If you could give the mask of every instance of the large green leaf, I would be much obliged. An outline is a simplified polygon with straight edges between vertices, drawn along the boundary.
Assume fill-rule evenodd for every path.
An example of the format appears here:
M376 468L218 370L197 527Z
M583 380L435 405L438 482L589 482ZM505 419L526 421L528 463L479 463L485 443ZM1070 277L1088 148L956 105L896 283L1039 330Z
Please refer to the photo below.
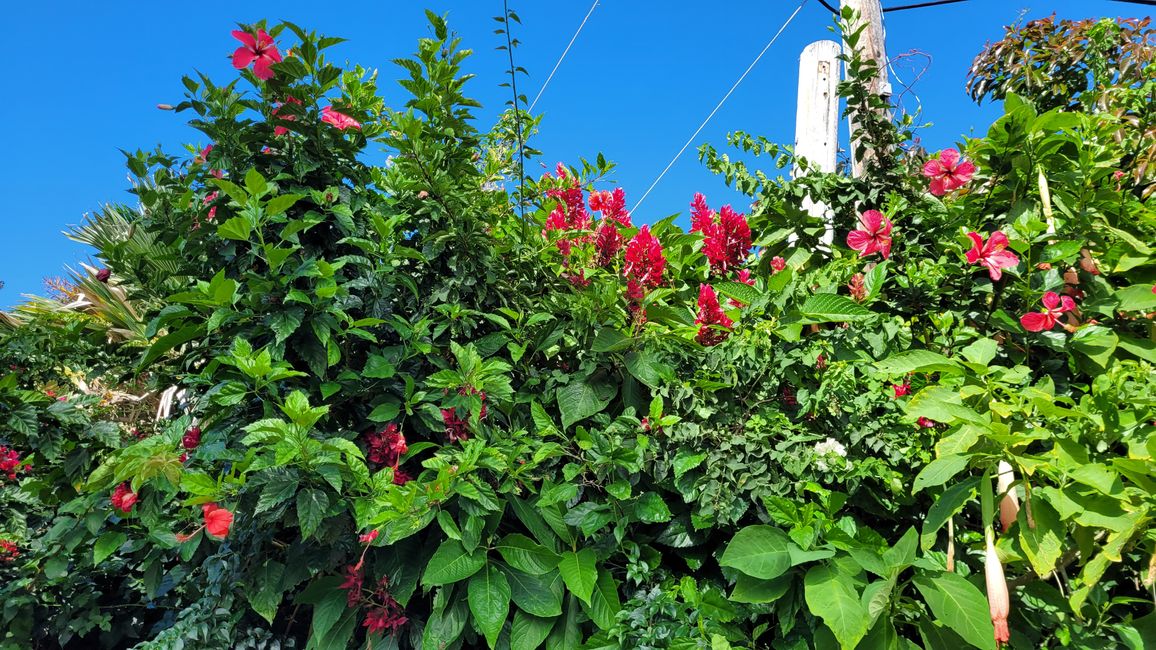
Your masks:
M951 454L934 460L922 469L913 481L912 493L917 493L924 488L937 486L943 484L961 472L967 467L970 456Z
M662 362L654 353L645 351L636 351L628 354L625 360L625 364L630 374L647 386L653 388L659 388L664 382L670 382L674 380L674 371L670 366Z
M599 569L598 578L591 596L589 606L584 608L592 621L600 628L604 630L609 630L614 627L617 615L621 607L620 601L617 589L617 584L607 569Z
M307 538L313 535L322 521L329 506L329 499L325 492L315 489L305 489L297 494L297 512L299 524L303 537Z
M765 580L751 577L740 573L729 599L734 602L757 604L775 602L786 593L793 580L793 574L784 574L772 580Z
M534 650L539 647L549 634L554 624L554 618L544 618L531 615L517 609L514 615L510 637L510 650Z
M788 535L779 529L764 525L756 525L743 528L732 538L719 561L721 565L735 568L750 576L767 580L778 577L791 567Z
M874 313L848 297L835 294L822 293L810 296L799 309L804 321L811 323L836 322L854 322L867 320L873 317Z
M973 498L979 481L979 477L973 477L966 480L955 483L944 492L929 509L923 523L920 540L921 546L925 551L931 549L935 544L937 531L969 501Z
M819 617L834 634L843 650L849 650L855 647L866 634L869 628L869 619L850 578L831 566L819 565L811 568L804 577L804 590L805 600L811 613Z
M519 570L534 575L540 575L552 571L559 563L560 557L556 552L536 543L527 536L515 533L505 537L497 543L496 549L509 564Z
M541 575L532 575L506 566L505 571L509 582L514 603L522 610L535 616L550 617L561 615L564 591L562 578L557 570Z
M914 372L936 372L958 374L962 372L961 366L955 361L941 354L929 350L918 349L904 351L877 362L875 366L882 373L889 375L902 375Z
M584 548L577 552L568 551L563 553L559 564L559 570L568 589L584 603L589 604L597 579L597 571L595 566L596 556L592 549Z
M467 553L459 540L445 540L430 559L422 576L421 584L434 586L449 584L463 580L477 573L486 563L485 553Z
M1021 508L1019 512L1019 535L1022 549L1037 575L1048 575L1055 567L1056 563L1062 555L1067 534L1066 527L1053 507L1040 496L1038 492L1033 492L1030 504L1034 527L1028 525L1026 520L1028 508Z
M563 428L568 428L573 424L600 412L610 403L617 391L614 385L606 383L595 383L588 379L576 379L556 390L556 399L562 418Z
M471 612L490 648L494 648L498 637L509 613L511 597L511 588L504 574L494 564L487 564L483 569L472 576L468 586L468 601Z
M912 581L927 602L938 622L948 627L973 646L985 650L995 650L994 631L986 598L972 583L955 573L942 573L934 576L924 575L915 576Z

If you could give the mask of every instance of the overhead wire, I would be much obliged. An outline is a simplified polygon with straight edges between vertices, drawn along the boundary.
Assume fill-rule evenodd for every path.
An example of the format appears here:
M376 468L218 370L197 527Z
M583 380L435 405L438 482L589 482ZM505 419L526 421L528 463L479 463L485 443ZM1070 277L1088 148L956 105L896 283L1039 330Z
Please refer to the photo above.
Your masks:
M638 208L690 145L761 59L782 34L807 3L809 0L802 0L791 15L787 19L762 50L755 58L689 138L635 204L631 210L632 213Z
M546 79L535 97L529 106L528 111L532 111L544 92L584 27L598 5L600 0L594 0L589 10Z

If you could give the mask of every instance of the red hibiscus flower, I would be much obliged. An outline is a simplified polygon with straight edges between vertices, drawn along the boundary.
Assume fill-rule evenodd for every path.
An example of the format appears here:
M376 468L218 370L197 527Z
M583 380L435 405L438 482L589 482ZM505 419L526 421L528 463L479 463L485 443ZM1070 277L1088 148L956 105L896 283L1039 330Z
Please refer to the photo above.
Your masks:
M892 224L882 213L876 210L868 210L860 215L859 220L861 228L850 232L847 236L846 242L849 247L860 252L860 257L864 257L878 251L884 259L888 258L890 253Z
M184 449L189 450L195 449L199 446L201 438L201 429L196 426L191 426L186 432L182 438L182 445Z
M383 431L371 434L367 438L368 449L367 457L370 462L395 467L399 461L400 457L409 450L404 436L400 431L398 425L390 422Z
M129 483L125 482L117 486L110 498L111 504L117 509L126 514L130 513L138 500L138 495L131 490Z
M937 159L933 159L926 162L923 168L923 175L930 179L929 190L934 196L942 196L947 192L960 188L970 181L976 170L974 164L966 160L962 160L958 151L953 148L942 150Z
M1075 309L1075 302L1070 296L1062 296L1050 291L1045 293L1042 299L1044 309L1036 312L1030 312L1022 316L1020 321L1025 330L1033 332L1039 332L1051 330L1057 322L1061 314Z
M239 30L232 31L232 35L244 44L233 53L233 64L236 69L243 69L253 63L253 74L262 80L268 80L274 76L271 65L282 61L282 57L276 47L272 38L262 29L257 32L256 37L251 33Z
M695 323L700 327L695 339L703 346L713 346L725 340L729 335L733 322L722 310L713 287L707 284L701 284L698 302L699 311Z
M234 517L233 513L226 509L219 506L215 503L207 503L202 506L206 530L211 536L223 538L228 536Z
M1001 230L992 233L986 243L981 235L976 232L971 232L967 235L973 243L972 247L966 254L966 258L969 264L979 264L989 270L990 278L994 281L998 281L1002 275L1001 269L1014 267L1019 263L1019 259L1013 252L1006 250L1009 243L1007 236Z
M379 531L375 529L370 531L369 533L363 534L359 536L359 542L362 544L369 544L373 542L379 535Z
M11 480L15 480L17 471L26 471L28 466L23 463L17 451L6 446L0 444L0 474L6 475Z
M936 428L936 422L926 417L920 416L917 421L917 425L922 428Z
M904 396L909 395L911 391L911 385L907 382L900 384L895 384L892 386L894 391L894 397L897 398Z
M361 124L349 116L334 110L331 106L327 106L322 109L321 121L332 125L340 130L355 129L361 129Z

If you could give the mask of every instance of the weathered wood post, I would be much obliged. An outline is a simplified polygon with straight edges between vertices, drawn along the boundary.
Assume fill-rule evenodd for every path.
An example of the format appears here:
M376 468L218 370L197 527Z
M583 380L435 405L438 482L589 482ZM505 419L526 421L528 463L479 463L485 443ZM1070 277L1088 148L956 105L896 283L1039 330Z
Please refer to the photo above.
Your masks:
M803 51L800 57L795 143L795 154L805 159L810 169L823 172L835 172L838 144L838 103L837 86L839 81L838 60L840 45L836 41L823 40L811 43ZM811 215L825 219L827 226L821 241L828 246L832 245L834 234L833 216L826 205L813 203L809 197L804 200L803 208ZM792 177L798 177L802 171L796 166L792 171Z
M885 33L882 8L879 0L840 0L841 8L854 10L856 16L848 27L853 32L861 26L865 26L859 36L856 48L864 59L873 60L877 67L877 74L868 87L869 92L890 98L892 92L887 73L887 58L885 46ZM858 144L858 132L856 117L853 113L850 117L852 175L860 178L866 163L875 153L868 149L862 158L856 155ZM851 56L853 52L845 39L846 55Z

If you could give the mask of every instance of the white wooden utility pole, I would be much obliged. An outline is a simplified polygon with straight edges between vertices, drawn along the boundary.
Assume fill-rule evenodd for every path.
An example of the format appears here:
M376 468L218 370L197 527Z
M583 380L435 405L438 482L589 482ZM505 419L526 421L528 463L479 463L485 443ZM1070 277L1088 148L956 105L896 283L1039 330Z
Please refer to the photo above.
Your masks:
M849 8L855 11L856 18L849 27L853 33L860 25L866 25L859 37L857 48L864 59L874 60L877 67L877 75L868 87L870 92L890 98L891 90L887 72L888 61L885 46L885 34L882 8L879 0L840 0L840 6L844 9ZM865 161L873 156L874 152L868 150L862 158L855 154L857 147L857 127L855 115L850 115L851 141L852 176L861 177ZM844 41L847 56L853 55L848 43Z
M795 143L795 154L807 161L809 170L831 173L835 171L838 146L838 102L837 87L839 80L838 56L840 52L840 44L834 41L823 40L811 43L803 51L800 57ZM826 205L813 203L808 196L803 203L804 209L813 216L823 218L827 225L822 241L828 246L832 245L834 234L833 216ZM803 171L796 166L792 171L792 177L798 177Z

